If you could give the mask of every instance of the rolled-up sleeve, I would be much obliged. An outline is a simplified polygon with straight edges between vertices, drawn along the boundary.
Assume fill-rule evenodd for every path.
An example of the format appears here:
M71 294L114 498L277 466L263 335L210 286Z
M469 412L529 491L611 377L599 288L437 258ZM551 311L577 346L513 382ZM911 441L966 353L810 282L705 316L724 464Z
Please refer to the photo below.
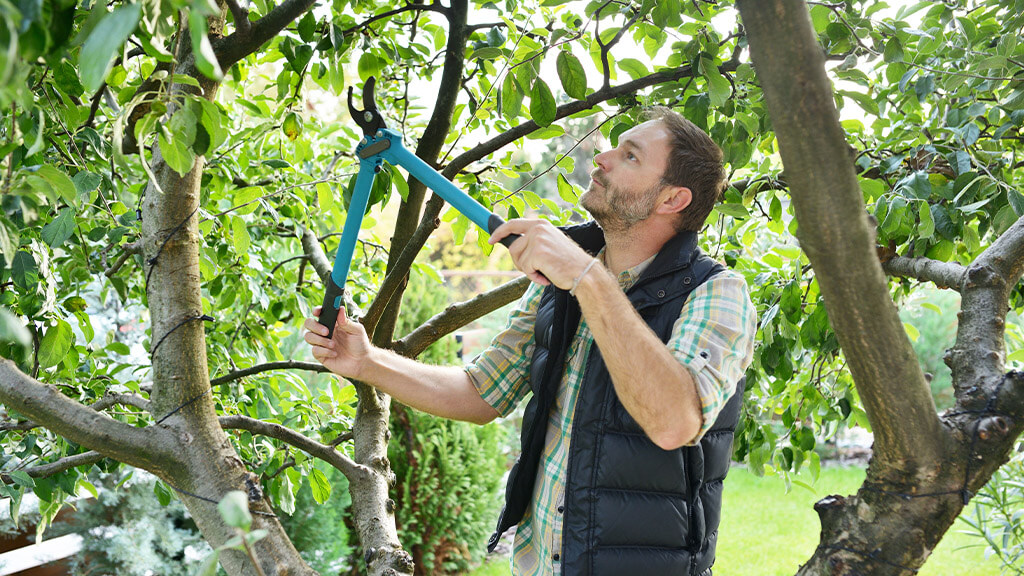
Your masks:
M717 274L692 292L673 327L672 335L667 345L671 353L690 373L694 380L701 401L703 422L699 433L690 444L696 444L711 427L724 406L736 389L736 385L751 362L756 331L756 310L751 300L745 279L736 272L726 271Z
M465 370L482 398L502 416L506 416L513 412L516 406L527 397L530 391L529 380L529 367L535 346L534 329L537 308L544 287L532 283L512 311L506 328L494 338L488 347L465 366Z

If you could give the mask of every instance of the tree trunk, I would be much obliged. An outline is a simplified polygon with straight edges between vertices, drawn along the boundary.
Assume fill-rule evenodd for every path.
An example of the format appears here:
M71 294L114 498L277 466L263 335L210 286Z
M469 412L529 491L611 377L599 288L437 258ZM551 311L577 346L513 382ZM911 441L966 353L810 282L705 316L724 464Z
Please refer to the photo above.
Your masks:
M235 529L225 524L216 505L229 491L238 490L246 492L254 519L252 530L266 530L269 534L252 548L263 574L315 575L300 557L262 494L258 479L247 470L220 426L212 398L207 357L199 269L199 188L205 159L199 156L191 170L182 177L165 163L157 146L151 166L157 181L148 184L142 209L142 240L147 279L147 295L151 321L150 351L153 365L153 387L150 409L158 425L178 436L183 464L161 477L175 488L207 541L216 549L236 534ZM188 42L182 42L176 72L199 78L203 97L213 99L219 85L196 72ZM228 574L254 576L260 573L243 551L229 550L221 553L220 560ZM170 90L193 90L183 85L173 85ZM177 107L169 106L168 118Z
M799 227L798 238L813 267L833 325L859 391L876 438L865 482L854 497L829 496L816 504L822 526L820 543L811 559L799 570L800 575L911 574L917 571L972 496L1008 457L1014 441L1024 427L1022 374L1003 374L1002 341L1009 289L1019 280L1023 224L1019 222L967 269L958 287L964 298L957 344L946 359L953 369L957 406L939 419L919 365L897 315L875 252L873 231L868 225L863 200L824 69L824 54L815 37L806 5L800 0L738 0L738 5L748 34L752 58L777 135Z

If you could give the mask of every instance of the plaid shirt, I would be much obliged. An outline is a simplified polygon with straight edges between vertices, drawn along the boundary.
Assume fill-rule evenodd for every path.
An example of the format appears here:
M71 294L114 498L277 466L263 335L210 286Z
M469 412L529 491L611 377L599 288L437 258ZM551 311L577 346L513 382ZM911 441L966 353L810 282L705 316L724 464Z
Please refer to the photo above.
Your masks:
M744 278L735 272L727 270L716 275L693 291L682 309L666 347L693 375L702 405L703 424L695 443L710 429L752 358L757 317ZM516 531L512 562L514 574L524 576L560 574L562 565L555 555L561 553L563 508L569 443L577 397L594 337L583 318L567 351L566 370L547 424L545 445L531 503ZM511 314L507 328L466 369L481 396L503 416L509 415L530 392L529 369L535 346L533 323L544 286L532 284ZM653 258L619 274L617 279L622 290L629 290Z

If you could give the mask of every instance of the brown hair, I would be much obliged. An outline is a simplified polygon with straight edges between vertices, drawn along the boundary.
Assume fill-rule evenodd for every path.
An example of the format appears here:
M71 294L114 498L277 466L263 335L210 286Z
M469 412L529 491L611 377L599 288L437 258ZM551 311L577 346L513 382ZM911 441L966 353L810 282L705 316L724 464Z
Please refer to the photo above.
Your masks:
M644 110L644 120L657 120L663 123L672 138L668 162L662 181L666 185L687 187L691 191L692 199L690 205L680 213L680 219L676 226L679 231L699 231L717 202L721 199L726 183L726 175L723 163L723 153L707 133L675 111L663 106L655 106Z

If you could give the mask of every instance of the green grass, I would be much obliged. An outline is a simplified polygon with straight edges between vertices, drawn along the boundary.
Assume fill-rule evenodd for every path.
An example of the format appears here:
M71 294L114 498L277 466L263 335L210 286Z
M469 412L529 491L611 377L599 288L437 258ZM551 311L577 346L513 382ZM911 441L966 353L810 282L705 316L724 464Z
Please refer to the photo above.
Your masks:
M829 494L853 494L864 479L864 469L857 467L830 467L823 469L813 492L795 485L786 493L784 481L778 477L758 477L743 468L734 468L726 479L722 524L719 537L715 576L791 576L812 553L818 542L820 527L813 503ZM1000 576L1000 567L997 559L985 560L983 547L978 547L980 539L959 532L966 527L958 522L949 531L920 572L920 576ZM507 557L496 557L473 572L471 576L506 576L510 574Z

